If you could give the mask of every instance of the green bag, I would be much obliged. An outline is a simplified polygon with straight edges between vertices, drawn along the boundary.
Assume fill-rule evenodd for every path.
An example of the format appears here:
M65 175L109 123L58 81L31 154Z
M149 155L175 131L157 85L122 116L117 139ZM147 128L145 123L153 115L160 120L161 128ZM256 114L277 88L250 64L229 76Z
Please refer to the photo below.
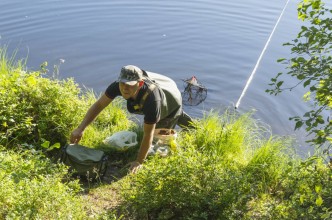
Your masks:
M65 164L69 166L73 171L81 177L86 177L89 179L95 179L104 176L107 168L107 163L108 157L103 151L75 144L75 145L71 144L63 147L62 152L61 161Z

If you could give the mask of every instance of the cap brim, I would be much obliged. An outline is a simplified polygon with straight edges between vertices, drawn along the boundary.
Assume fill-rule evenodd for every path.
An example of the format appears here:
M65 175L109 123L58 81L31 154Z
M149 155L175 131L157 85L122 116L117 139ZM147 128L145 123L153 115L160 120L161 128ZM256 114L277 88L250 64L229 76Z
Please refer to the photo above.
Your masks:
M136 81L130 81L123 79L118 81L126 84L129 85L134 85L138 83L138 81L134 80Z

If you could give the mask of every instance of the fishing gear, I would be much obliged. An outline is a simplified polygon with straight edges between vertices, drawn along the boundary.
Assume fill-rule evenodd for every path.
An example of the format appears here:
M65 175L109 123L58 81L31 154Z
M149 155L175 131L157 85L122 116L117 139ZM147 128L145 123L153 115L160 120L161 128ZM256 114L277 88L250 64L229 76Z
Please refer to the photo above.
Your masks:
M265 45L261 53L253 70L249 77L243 90L235 106L235 110L236 109L239 107L241 100L245 94L252 80L255 73L266 50L275 31L277 26L280 21L283 14L290 0L287 0L287 1L276 23Z
M207 95L207 88L200 83L195 76L191 76L193 77L183 80L185 89L184 90L182 93L182 101L184 105L195 106L199 105L202 102L206 99Z

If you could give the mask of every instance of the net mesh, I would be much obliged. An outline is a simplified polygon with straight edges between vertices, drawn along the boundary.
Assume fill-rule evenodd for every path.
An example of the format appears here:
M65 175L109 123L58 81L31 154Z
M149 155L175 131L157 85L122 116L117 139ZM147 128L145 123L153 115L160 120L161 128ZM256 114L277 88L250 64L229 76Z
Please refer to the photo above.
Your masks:
M184 82L184 90L182 93L182 100L184 105L194 106L198 105L206 99L207 95L207 89L199 82L195 76L192 76L191 78L183 80Z

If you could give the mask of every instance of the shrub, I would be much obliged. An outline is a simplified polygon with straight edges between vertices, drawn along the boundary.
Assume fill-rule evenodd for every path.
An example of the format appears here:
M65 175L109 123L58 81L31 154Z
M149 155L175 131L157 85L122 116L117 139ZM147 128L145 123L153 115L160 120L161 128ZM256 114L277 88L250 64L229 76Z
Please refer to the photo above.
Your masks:
M332 11L330 5L325 4L323 0L300 0L297 8L298 18L304 22L300 30L295 39L290 42L284 44L284 46L290 46L289 54L288 58L281 58L276 61L285 65L287 72L280 72L272 79L269 85L273 88L265 90L270 94L277 95L287 90L291 91L299 86L303 86L303 101L310 103L310 109L302 115L299 115L289 118L295 122L295 129L305 128L309 137L308 143L315 147L318 145L328 149L332 147L332 139L331 135L332 131L331 115L332 103L332 76L331 72L332 64L332 58L331 54L332 50L331 44L332 26ZM292 80L285 80L286 74L292 77Z
M129 176L122 180L119 185L123 203L122 207L129 216L139 219L148 217L154 219L240 219L245 216L247 203L265 193L271 187L275 187L283 174L288 161L287 157L279 158L286 155L283 144L290 144L279 139L270 138L262 140L266 130L250 117L250 113L239 116L229 111L220 116L213 112L200 121L195 121L195 129L185 132L179 132L177 151L167 158L154 157L148 161L146 165L138 174Z
M61 80L45 78L41 71L29 72L23 70L22 62L13 63L13 58L8 58L6 54L6 50L0 48L0 144L9 148L25 143L38 148L41 146L48 147L59 142L58 146L66 143L71 131L80 123L91 104L96 100L96 96L91 90L83 93L73 79L69 79ZM125 129L131 126L127 116L127 112L123 110L122 105L124 103L119 100L115 100L100 116L92 126L90 126L82 143L91 146L96 146L98 142L100 144L106 135L118 130Z
M23 151L18 153L11 151L6 151L1 147L0 156L1 165L0 174L1 183L0 188L0 219L83 219L86 217L81 198L77 194L80 190L79 182L65 182L62 180L66 179L67 169L62 165L58 165L54 164L39 152L33 151Z
M332 188L331 182L332 171L320 157L314 157L302 160L293 156L290 138L273 137L267 128L252 118L252 112L241 115L231 111L227 111L221 115L213 111L205 115L203 119L195 121L193 130L178 132L177 146L170 156L163 158L156 156L147 159L144 167L135 175L131 174L109 186L98 183L99 190L90 188L88 196L79 194L81 189L77 182L67 180L67 169L62 165L54 164L38 150L38 146L47 147L53 143L65 144L70 131L78 125L87 109L97 99L93 91L82 93L72 79L65 80L47 79L39 72L24 72L22 62L13 65L13 58L6 58L4 50L0 50L0 178L0 219L114 219L118 218L141 219L327 219L332 217ZM119 99L103 111L86 131L81 143L91 147L105 147L102 142L105 137L119 130L136 130L142 137L142 128L134 127L123 107L123 102ZM136 153L136 148L122 152L112 153L112 158L128 160ZM109 201L118 207L109 207Z
M223 212L235 199L236 195L230 194L231 190L225 190L228 180L232 179L228 172L223 169L217 161L213 161L196 151L187 150L179 155L175 155L162 159L154 157L139 174L130 176L121 181L121 190L124 202L122 208L128 212L127 214L137 219L147 218L156 219L187 219L191 218L204 219L221 219Z
M90 213L90 206L80 193L82 189L78 182L69 180L68 170L64 165L52 163L40 150L45 148L49 150L53 147L58 147L66 143L70 133L81 121L90 105L97 100L93 91L82 92L73 79L60 80L47 78L44 73L45 65L41 71L25 71L24 61L14 62L15 53L11 58L7 58L6 48L0 48L0 178L1 182L0 191L0 219L116 219L113 213L106 210ZM90 147L97 147L101 145L104 138L116 131L128 129L133 125L128 118L127 112L123 108L123 102L118 99L113 102L96 120L85 133L82 143Z
M46 139L52 143L60 142L62 145L66 142L69 131L82 115L83 104L78 97L80 91L72 79L65 80L61 81L57 80L50 80L47 78L43 78L40 72L27 72L23 70L23 66L19 64L8 63L5 49L0 49L0 55L2 62L0 62L0 92L1 96L0 101L0 127L0 144L9 147L24 143L40 146Z
M283 178L282 185L283 196L282 198L283 202L293 209L288 209L294 219L330 219L332 216L332 212L331 208L332 204L332 184L331 186L332 170L320 157L314 156L304 161L303 161L296 166Z

